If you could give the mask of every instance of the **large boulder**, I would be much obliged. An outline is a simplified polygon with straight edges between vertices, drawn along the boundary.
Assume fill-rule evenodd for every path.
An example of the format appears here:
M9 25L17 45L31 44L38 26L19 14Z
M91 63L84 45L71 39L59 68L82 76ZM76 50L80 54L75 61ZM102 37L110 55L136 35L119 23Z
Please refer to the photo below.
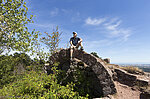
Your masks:
M55 63L56 62L60 62L59 68L65 71L66 71L67 77L69 77L69 75L76 74L75 72L78 71L75 69L81 70L84 76L84 79L88 81L90 85L90 94L94 97L106 96L111 94L115 94L116 92L115 84L114 83L111 75L111 71L108 68L103 60L85 52L80 50L74 50L73 57L74 59L71 63L70 58L70 49L63 49L58 52L57 52L50 57L50 63L51 65ZM78 87L80 88L81 86L83 87L82 85ZM87 85L83 86L86 87L86 86ZM77 67L76 69L74 68ZM83 83L84 85L84 82Z

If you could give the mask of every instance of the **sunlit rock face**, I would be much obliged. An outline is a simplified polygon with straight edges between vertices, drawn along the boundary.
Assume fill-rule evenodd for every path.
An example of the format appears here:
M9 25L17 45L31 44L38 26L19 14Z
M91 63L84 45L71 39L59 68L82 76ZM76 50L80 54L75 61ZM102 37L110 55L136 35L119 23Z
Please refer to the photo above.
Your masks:
M70 49L63 49L58 52L57 52L50 57L50 65L51 67L55 62L59 62L60 63L58 67L62 70L65 71L65 75L61 76L62 78L60 82L61 84L65 84L68 82L79 82L81 83L76 85L79 89L76 90L83 89L81 90L85 91L80 94L88 93L90 96L95 97L105 96L116 93L116 89L112 78L111 75L112 75L111 72L105 64L105 63L103 60L92 55L80 50L74 50L73 55L73 59L74 60L70 61ZM50 66L49 69L46 70L49 71L50 71Z

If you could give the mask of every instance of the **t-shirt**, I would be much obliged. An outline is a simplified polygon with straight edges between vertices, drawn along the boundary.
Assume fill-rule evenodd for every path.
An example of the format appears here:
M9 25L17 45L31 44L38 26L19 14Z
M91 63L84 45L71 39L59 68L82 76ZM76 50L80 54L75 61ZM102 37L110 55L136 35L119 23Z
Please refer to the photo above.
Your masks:
M78 43L79 40L80 42L80 38L78 37L74 38L73 36L71 39L70 37L70 41L72 41L72 43L75 47Z

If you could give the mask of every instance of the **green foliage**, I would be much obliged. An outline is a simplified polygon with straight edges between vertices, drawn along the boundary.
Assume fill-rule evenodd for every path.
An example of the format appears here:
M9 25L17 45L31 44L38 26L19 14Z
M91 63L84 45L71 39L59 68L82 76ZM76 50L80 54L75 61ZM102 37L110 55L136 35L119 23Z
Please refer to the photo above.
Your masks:
M17 98L15 97L22 98L42 98L57 99L61 98L66 99L85 99L85 97L80 97L78 93L73 91L73 87L74 85L70 83L65 86L62 86L58 84L57 83L56 75L54 74L46 75L48 74L42 73L38 73L34 71L29 71L31 72L26 73L24 77L23 75L23 78L14 82L13 83L6 86L1 89L0 90L0 95L2 96L6 96L5 98L11 97L12 98Z
M58 46L60 41L60 35L63 33L60 33L59 29L58 31L58 26L55 28L57 29L52 31L54 32L50 34L46 32L44 33L48 36L44 37L42 37L41 40L42 43L46 44L46 46L49 50L51 53L52 54L58 50Z
M11 82L16 78L15 75L14 71L16 67L19 63L21 63L25 65L29 65L31 60L28 59L30 58L25 58L28 57L27 55L26 57L24 55L26 54L21 54L15 53L14 56L10 55L11 56L3 56L5 55L1 56L0 57L0 87L2 87L4 85L9 83L10 82Z
M12 48L12 50L24 51L28 51L30 50L31 46L30 45L31 41L32 35L34 38L38 38L36 37L38 33L33 31L32 33L28 32L28 28L25 26L29 23L33 22L32 19L33 15L27 15L28 11L28 9L26 5L26 1L25 3L24 0L1 0L0 7L0 54L5 51L8 50L9 52ZM27 17L30 16L29 18ZM30 47L29 49L29 45Z
M4 55L0 56L0 87L4 87L3 86L8 84L9 83L13 82L17 77L17 76L21 76L19 75L24 74L25 71L29 71L34 70L37 72L41 71L43 67L42 67L44 62L42 62L38 60L31 60L31 59L27 54L23 53L14 53L14 55L6 56Z
M98 58L100 58L96 52L92 52L90 53Z
M91 92L90 87L92 81L91 81L88 79L87 78L85 74L86 74L84 70L77 68L76 67L76 72L74 72L73 76L74 74L74 82L76 86L74 87L77 92L80 92L78 93L82 96L85 96L89 94L90 96Z
M12 50L23 51L21 52L31 51L32 53L32 55L37 56L35 57L41 60L45 60L49 58L47 57L54 52L55 52L58 47L59 42L61 33L58 31L58 27L57 26L53 33L49 34L45 32L47 35L47 37L42 37L41 40L44 45L45 43L50 52L44 52L42 46L43 46L39 40L40 40L40 37L38 37L42 34L38 31L35 31L35 29L30 33L28 30L27 25L28 23L32 23L33 21L32 22L33 15L29 15L28 12L28 7L26 6L26 2L23 1L25 0L1 0L0 3L0 54L7 51L9 52Z
M23 53L15 53L14 55L6 56L4 56L4 55L0 57L0 69L1 73L0 77L0 83L1 87L0 92L0 96L4 96L4 98L44 98L57 99L61 98L70 99L83 99L87 97L81 97L78 92L74 92L74 87L76 85L70 82L65 86L63 86L59 84L58 83L57 77L60 72L61 71L57 69L58 63L53 64L52 71L53 69L53 74L48 75L42 72L42 66L44 66L39 64L43 64L43 62L36 60L31 60L29 56ZM14 71L18 63L22 63L26 72L24 72L20 74L14 73Z
M76 85L72 88L74 88L74 91L78 92L80 96L88 96L88 98L93 98L93 91L94 89L92 83L93 83L92 79L93 81L94 76L86 76L90 73L84 69L83 64L82 62L79 62L78 65L73 64L72 66L71 64L70 70L67 71L67 74L65 71L61 71L58 75L58 79L57 77L59 83L61 83L63 85L67 85L67 84L72 82L72 83Z
M87 98L85 97L81 97L78 92L74 92L75 85L72 83L68 83L64 86L60 85L57 80L59 72L60 72L57 68L58 63L54 64L54 68L52 66L53 74L47 75L42 72L43 65L48 57L50 55L51 55L58 50L58 47L61 33L58 30L58 26L54 32L50 34L46 32L46 37L39 38L40 34L39 32L34 30L30 33L27 27L26 27L28 23L33 23L32 19L34 15L28 15L28 7L26 6L26 2L23 1L25 0L0 0L0 56L0 89L0 96L4 96L4 98L44 98L57 99L61 98L70 99L78 99ZM7 56L1 55L5 50L9 51L14 50L25 52L30 51L37 56L34 60L31 60L29 56L23 53L17 54L19 53L15 53L14 55ZM49 52L44 52L41 46L41 42L46 45L49 50ZM82 83L82 79L80 79L81 81ZM21 67L22 69L19 68ZM83 77L78 77L81 78Z
M13 76L14 74L13 75L14 66L12 65L16 64L12 57L13 56L0 56L0 87L1 87L6 84L13 81L15 77Z
M18 62L22 63L26 66L29 66L32 62L31 58L29 58L31 57L24 53L14 53L13 56Z
M55 31L54 29L52 33L43 32L47 35L46 36L42 35L41 37L41 33L39 33L37 34L37 38L33 38L31 41L32 55L36 56L34 57L38 59L47 61L50 55L51 55L60 49L57 47L59 46L60 38L61 34L59 30L58 31L58 26L57 26ZM49 51L48 52L44 51L45 49Z

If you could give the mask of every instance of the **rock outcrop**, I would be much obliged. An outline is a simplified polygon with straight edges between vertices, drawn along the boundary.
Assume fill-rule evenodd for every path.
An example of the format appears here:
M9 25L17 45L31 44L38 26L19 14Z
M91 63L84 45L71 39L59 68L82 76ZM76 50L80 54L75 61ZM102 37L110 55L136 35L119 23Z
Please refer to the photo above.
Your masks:
M116 74L117 78L117 79L116 78L113 80L116 80L118 81L123 84L130 86L134 86L136 82L137 77L135 75L128 73L125 71L121 69L117 68L113 70L115 71L117 75Z
M103 60L85 52L80 50L75 50L73 54L74 61L70 62L70 50L68 49L63 49L61 50L50 57L50 63L51 65L55 63L56 62L60 62L59 68L65 71L68 77L69 77L69 73L70 75L76 72L73 72L77 70L73 69L76 67L84 73L85 74L83 74L86 80L88 80L92 91L91 94L94 97L106 96L108 95L115 94L116 92L115 84L114 83L112 77L112 73L108 68L106 65L106 61L105 63L104 60ZM73 67L73 68L71 67L72 65ZM86 87L85 85L84 87Z
M47 70L48 75L49 73L53 72L51 68L55 62L59 62L58 70L59 69L60 69L64 71L60 76L60 78L62 78L59 83L63 85L67 84L69 82L73 82L76 84L75 91L80 92L78 93L84 96L84 95L88 94L91 96L88 98L96 98L104 96L107 99L123 99L122 97L124 97L124 99L130 99L130 98L135 99L139 98L142 99L149 99L150 95L150 73L138 74L140 73L135 74L131 73L126 70L124 70L118 65L114 64L110 64L110 59L104 59L98 58L91 54L89 54L84 51L78 50L74 50L73 56L73 60L71 62L70 57L70 49L63 49L58 52L57 52L50 57L49 65L45 65Z
M134 74L128 73L124 70L117 68L115 68L114 71L113 75L113 79L121 83L129 86L132 87L136 85L142 87L150 85L149 84L149 80L144 79L140 78L136 75Z

